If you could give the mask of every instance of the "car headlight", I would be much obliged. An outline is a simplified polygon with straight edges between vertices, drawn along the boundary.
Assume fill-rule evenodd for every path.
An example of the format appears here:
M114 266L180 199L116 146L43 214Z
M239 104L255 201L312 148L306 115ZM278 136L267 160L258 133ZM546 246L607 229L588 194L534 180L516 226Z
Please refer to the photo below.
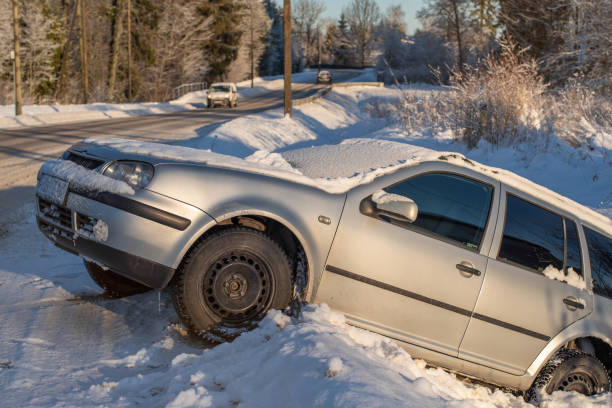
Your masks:
M103 175L125 182L136 189L141 189L147 186L153 178L154 172L154 167L148 163L136 161L114 161L103 171Z

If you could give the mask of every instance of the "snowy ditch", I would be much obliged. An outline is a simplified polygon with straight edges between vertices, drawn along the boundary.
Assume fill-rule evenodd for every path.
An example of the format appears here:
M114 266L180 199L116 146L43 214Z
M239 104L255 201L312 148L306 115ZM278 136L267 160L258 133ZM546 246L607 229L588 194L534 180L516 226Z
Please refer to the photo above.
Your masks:
M494 407L529 407L522 399L507 392L464 381L440 369L430 368L384 337L347 325L343 316L322 305L307 305L299 318L291 318L277 311L270 312L257 329L242 334L232 342L206 349L188 340L173 310L168 292L145 294L113 301L96 296L100 291L87 275L79 258L55 249L37 230L32 204L13 214L7 233L0 237L0 382L5 406L36 407L122 407L139 406L182 407ZM233 165L255 166L261 171L282 173L286 177L307 178L325 190L342 191L422 158L423 151L435 158L447 151L459 152L471 160L509 170L572 198L587 207L596 208L612 188L612 173L600 150L585 152L557 142L542 150L526 146L499 149L484 145L470 151L454 140L452 134L425 129L408 134L388 119L367 116L368 101L396 101L397 91L381 88L339 89L320 101L297 109L293 119L284 118L279 110L240 118L222 125L212 133L180 143L184 147L199 149L202 158L227 162L226 153L235 157ZM610 394L588 398L568 392L545 397L542 407L612 407ZM602 214L612 214L610 204L597 209ZM610 219L593 214L593 221L610 223ZM133 144L132 149L146 149L149 145ZM103 224L95 234L103 239ZM555 271L548 271L552 279L560 278ZM389 198L380 193L375 199L383 201ZM537 194L555 194L541 188ZM519 176L513 182L526 183ZM113 185L109 189L126 187Z

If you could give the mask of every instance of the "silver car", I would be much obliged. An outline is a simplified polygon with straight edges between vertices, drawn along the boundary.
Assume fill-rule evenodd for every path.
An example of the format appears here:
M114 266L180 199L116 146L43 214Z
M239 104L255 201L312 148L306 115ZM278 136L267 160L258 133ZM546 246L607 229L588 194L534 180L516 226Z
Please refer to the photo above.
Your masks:
M324 302L345 314L350 324L391 337L416 357L466 376L524 392L528 400L537 400L540 391L575 391L589 395L609 390L612 355L612 222L607 218L518 177L501 177L499 172L454 155L442 155L438 159L403 168L336 195L305 184L234 165L233 158L202 162L186 156L181 160L134 149L131 153L103 143L79 143L68 150L60 160L47 163L40 170L37 191L39 229L59 247L81 256L91 277L111 296L122 296L172 285L177 312L185 326L195 333L218 327L243 327L258 319L270 308L283 309L300 302Z
M225 106L229 108L233 108L238 106L238 93L237 89L236 84L232 83L213 83L208 91L207 98L207 106L212 109L218 105Z

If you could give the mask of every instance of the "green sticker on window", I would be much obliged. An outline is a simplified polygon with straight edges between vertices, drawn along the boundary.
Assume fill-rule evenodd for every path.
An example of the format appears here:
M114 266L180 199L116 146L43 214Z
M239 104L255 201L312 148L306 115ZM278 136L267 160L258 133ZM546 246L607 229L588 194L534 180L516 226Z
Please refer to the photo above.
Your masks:
M475 245L471 243L466 243L466 246L469 248L476 249L478 248L477 245Z

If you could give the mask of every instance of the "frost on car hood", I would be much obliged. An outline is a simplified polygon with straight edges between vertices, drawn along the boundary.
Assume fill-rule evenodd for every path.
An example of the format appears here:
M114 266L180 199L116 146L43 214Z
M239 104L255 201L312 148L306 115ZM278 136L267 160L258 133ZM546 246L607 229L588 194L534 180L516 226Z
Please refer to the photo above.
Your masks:
M348 139L338 144L310 147L278 153L266 151L258 151L245 159L216 153L206 150L173 145L110 138L108 139L89 139L84 142L114 149L125 154L142 155L166 160L204 164L212 167L233 169L265 175L315 187L330 193L344 193L357 186L369 183L379 177L396 171L401 168L412 166L425 162L440 161L467 168L479 172L544 201L550 202L575 214L585 221L612 233L612 220L607 217L512 172L498 168L487 166L469 159L459 153L437 151L408 144L376 139Z

